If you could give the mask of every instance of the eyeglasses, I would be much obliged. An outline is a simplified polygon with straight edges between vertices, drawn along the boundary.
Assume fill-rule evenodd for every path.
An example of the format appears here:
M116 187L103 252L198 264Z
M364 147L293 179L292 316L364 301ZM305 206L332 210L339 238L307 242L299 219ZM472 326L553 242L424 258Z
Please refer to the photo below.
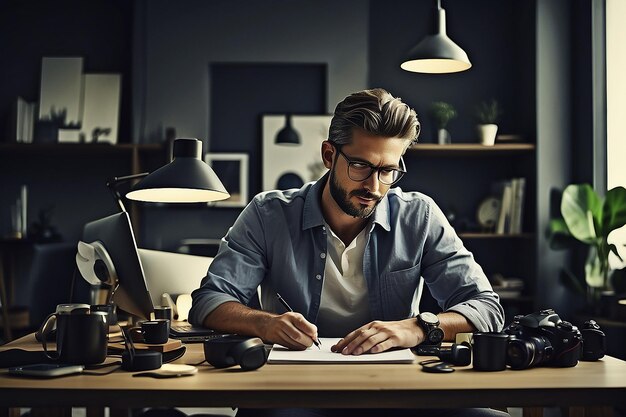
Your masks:
M352 160L342 152L340 146L333 144L340 155L344 157L348 164L348 177L352 180L357 182L366 181L376 170L378 175L378 181L386 185L392 185L398 182L406 172L406 167L402 156L400 159L400 168L378 167L364 161Z

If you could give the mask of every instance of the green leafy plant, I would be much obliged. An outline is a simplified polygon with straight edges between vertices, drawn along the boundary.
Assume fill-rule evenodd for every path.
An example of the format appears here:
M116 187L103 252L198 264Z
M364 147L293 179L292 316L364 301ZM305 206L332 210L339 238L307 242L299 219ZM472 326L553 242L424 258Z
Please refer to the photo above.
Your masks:
M437 125L439 129L445 129L449 121L457 116L457 112L451 104L444 102L433 102L431 105L431 115L435 118Z
M476 106L475 115L480 125L481 124L496 124L498 120L502 113L500 106L497 100L493 99L489 101L484 101L480 103Z
M589 246L589 253L585 266L585 282L589 290L596 295L593 301L597 301L600 291L610 289L614 284L609 281L609 255L612 251L623 262L615 244L609 243L608 238L611 232L622 227L626 224L626 189L622 187L616 187L608 191L603 199L597 194L589 184L572 184L565 188L561 202L561 218L551 219L549 228L550 248L555 249L572 248L572 242L579 242ZM564 273L572 280L577 279L569 272ZM578 290L584 290L578 279ZM625 274L616 274L622 278Z

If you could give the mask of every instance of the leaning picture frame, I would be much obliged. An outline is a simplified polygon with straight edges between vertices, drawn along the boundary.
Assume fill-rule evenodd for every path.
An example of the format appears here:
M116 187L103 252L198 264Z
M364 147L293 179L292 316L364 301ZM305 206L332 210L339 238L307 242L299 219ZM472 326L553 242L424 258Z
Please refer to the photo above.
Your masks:
M262 116L262 153L263 157L262 168L262 191L278 189L300 188L305 183L319 179L327 171L321 160L321 144L328 136L332 115L292 115L292 125L299 137L299 143L293 147L275 143L278 132L286 126L286 115L266 114Z
M227 199L208 203L209 206L216 207L245 207L248 202L248 171L249 155L245 153L206 153L204 158L206 163L211 167L220 179L231 196Z

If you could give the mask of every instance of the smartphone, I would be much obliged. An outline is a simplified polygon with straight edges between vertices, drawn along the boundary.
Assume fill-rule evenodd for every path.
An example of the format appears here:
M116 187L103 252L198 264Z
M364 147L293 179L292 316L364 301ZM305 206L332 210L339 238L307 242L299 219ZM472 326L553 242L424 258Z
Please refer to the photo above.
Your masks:
M9 368L9 374L23 376L46 377L55 377L79 373L84 370L84 366L80 365L54 364L33 364Z

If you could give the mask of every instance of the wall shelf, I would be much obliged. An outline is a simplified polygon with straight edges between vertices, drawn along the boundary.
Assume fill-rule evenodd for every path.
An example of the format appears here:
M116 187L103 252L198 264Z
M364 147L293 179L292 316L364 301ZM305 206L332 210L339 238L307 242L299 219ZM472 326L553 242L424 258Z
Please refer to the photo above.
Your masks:
M524 294L513 296L509 294L501 300L506 306L506 322L511 321L514 315L528 312L534 308L536 287L535 252L537 234L533 232L537 220L534 211L536 183L536 143L498 143L492 146L487 146L476 143L456 143L445 145L430 143L418 143L408 149L405 156L407 171L402 185L402 189L420 191L434 199L444 213L452 213L459 225L467 222L470 227L474 226L477 208L485 198L494 192L494 184L514 178L526 178L523 217L523 233L507 234L480 231L479 227L465 228L468 232L457 232L465 247L471 252L488 277L498 274L508 277L518 277L524 281Z
M525 143L497 144L493 146L487 146L479 144L469 143L463 143L444 145L426 143L422 144L417 143L406 150L412 154L423 155L458 156L472 156L501 155L529 154L534 152L536 147L534 143Z

